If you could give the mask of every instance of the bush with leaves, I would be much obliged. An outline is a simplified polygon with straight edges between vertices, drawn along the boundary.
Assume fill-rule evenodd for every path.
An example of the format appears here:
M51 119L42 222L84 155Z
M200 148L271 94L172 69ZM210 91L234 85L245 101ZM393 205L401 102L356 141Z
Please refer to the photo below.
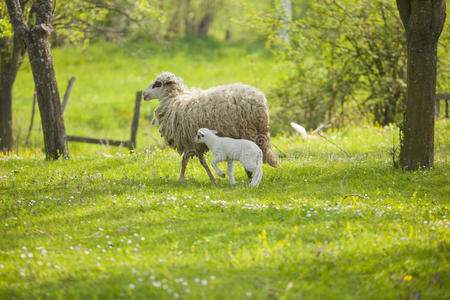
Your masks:
M264 28L268 36L268 43L278 57L289 65L291 72L287 74L278 87L272 90L272 97L278 99L281 109L275 113L274 121L279 121L283 127L294 119L311 128L325 121L332 121L336 125L352 122L368 121L384 125L400 121L402 113L405 94L406 66L405 61L406 57L405 38L395 2L387 0L364 1L354 0L327 0L312 2L299 19L287 20L279 17L279 4L275 5L272 11L265 14L253 11L252 24ZM278 33L282 27L289 32L289 42L282 38Z

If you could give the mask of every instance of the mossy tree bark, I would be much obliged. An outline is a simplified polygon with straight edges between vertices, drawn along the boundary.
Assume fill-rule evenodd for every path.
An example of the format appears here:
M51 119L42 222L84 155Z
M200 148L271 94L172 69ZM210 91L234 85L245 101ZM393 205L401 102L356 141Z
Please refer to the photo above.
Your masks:
M446 5L445 0L431 0L427 1L417 0L396 0L401 19L406 32L407 44L407 96L405 117L402 126L402 137L400 153L400 166L404 169L413 170L432 167L434 162L434 122L436 89L437 44L444 25L446 14Z
M49 39L52 28L53 6L53 0L37 0L35 5L36 13L36 25L28 27L23 15L23 10L18 0L6 0L11 23L14 30L14 34L23 39L26 46L32 70L40 113L43 131L46 154L46 159L57 159L62 156L68 158L68 153L64 123L62 115L60 99L54 68Z
M0 40L0 151L5 154L11 152L13 145L12 122L12 88L19 68L22 62L25 52L25 47L21 40L15 36L2 38Z

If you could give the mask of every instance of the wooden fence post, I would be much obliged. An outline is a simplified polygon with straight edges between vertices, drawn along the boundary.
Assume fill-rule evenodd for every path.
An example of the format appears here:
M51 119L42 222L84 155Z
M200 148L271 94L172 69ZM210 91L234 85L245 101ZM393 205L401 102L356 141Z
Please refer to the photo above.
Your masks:
M436 117L439 117L440 115L440 100L444 100L445 102L445 118L449 118L448 108L449 104L448 103L450 99L450 93L439 93L441 94L436 94Z
M449 116L449 99L446 99L445 106L445 118L447 118L448 120Z
M136 99L134 112L133 121L132 119L131 134L129 148L130 150L134 150L136 147L136 139L139 122L140 108L142 96L142 91L137 91L136 94Z
M435 103L435 117L438 118L440 117L440 99L437 97L436 96Z
M64 116L65 109L67 105L68 100L73 86L76 80L76 76L75 78L74 76L69 79L67 88L66 89L63 99L62 106L62 113Z

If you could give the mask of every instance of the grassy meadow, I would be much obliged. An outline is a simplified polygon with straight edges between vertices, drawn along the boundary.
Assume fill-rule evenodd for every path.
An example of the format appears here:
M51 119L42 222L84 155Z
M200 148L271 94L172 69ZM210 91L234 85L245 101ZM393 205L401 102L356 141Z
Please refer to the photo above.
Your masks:
M143 90L163 71L169 71L185 79L186 85L207 88L215 85L226 84L238 81L256 86L266 91L275 84L280 72L273 56L265 49L263 41L256 41L243 44L238 42L225 42L213 39L184 39L167 44L145 43L127 43L120 45L109 43L94 44L84 49L72 47L57 48L53 50L54 60L61 98L64 93L69 78L73 76L77 77L64 116L67 134L100 138L121 139L129 139L131 123L134 109L136 91ZM14 87L13 120L14 125L15 149L24 150L23 144L30 123L34 85L30 66L26 60L21 69ZM148 147L155 144L154 136L158 136L157 130L150 128L152 113L158 102L154 100L149 102L143 102L141 108L140 127L138 133L138 146ZM39 117L37 112L29 144L40 151L42 146L42 136ZM77 144L70 144L71 153L94 151L100 148Z
M20 72L14 91L14 119L17 154L0 157L0 299L353 299L448 299L450 282L449 178L450 125L445 119L436 122L436 161L434 169L404 172L392 168L392 142L398 144L398 128L394 126L383 127L365 126L324 131L324 136L343 149L345 153L319 135L303 141L299 135L279 135L272 138L275 151L280 157L280 168L263 167L264 174L259 188L249 188L243 168L236 164L236 186L230 188L227 177L212 184L197 160L191 160L186 173L187 183L177 182L181 159L174 150L155 147L161 140L149 123L156 101L142 102L137 152L130 154L127 149L70 143L70 160L46 161L42 153L39 119L35 120L30 149L25 149L23 143L29 123L33 86L29 66L25 63ZM238 44L209 40L193 40L164 45L148 43L133 43L120 46L106 43L94 44L83 50L71 47L55 49L54 56L61 95L69 76L77 77L65 116L67 133L93 137L128 138L136 90L143 90L159 71L170 71L184 78L188 86L207 87L237 81L248 83L268 92L285 71L265 49L263 43Z

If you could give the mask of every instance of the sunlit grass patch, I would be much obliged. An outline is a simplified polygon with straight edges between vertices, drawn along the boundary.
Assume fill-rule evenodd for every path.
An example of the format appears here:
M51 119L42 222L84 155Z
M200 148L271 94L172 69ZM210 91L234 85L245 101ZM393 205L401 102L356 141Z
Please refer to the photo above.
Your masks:
M448 284L449 204L448 158L442 155L448 148L448 138L440 139L436 149L438 160L434 169L408 172L393 169L389 152L395 128L364 127L339 131L330 131L323 134L345 150L350 156L320 137L304 141L295 136L275 137L272 141L281 157L279 169L264 166L264 174L259 189L249 188L245 174L240 166L236 167L237 186L230 187L227 179L219 179L215 185L211 183L203 169L195 158L188 166L186 183L177 183L181 159L174 150L150 147L131 154L122 149L99 148L95 151L73 152L72 159L50 162L34 152L21 153L11 157L1 157L0 182L0 298L163 298L172 299L227 298L276 298L339 299L346 298L395 299L418 295L429 300L445 298ZM438 122L437 136L448 137L448 127Z

